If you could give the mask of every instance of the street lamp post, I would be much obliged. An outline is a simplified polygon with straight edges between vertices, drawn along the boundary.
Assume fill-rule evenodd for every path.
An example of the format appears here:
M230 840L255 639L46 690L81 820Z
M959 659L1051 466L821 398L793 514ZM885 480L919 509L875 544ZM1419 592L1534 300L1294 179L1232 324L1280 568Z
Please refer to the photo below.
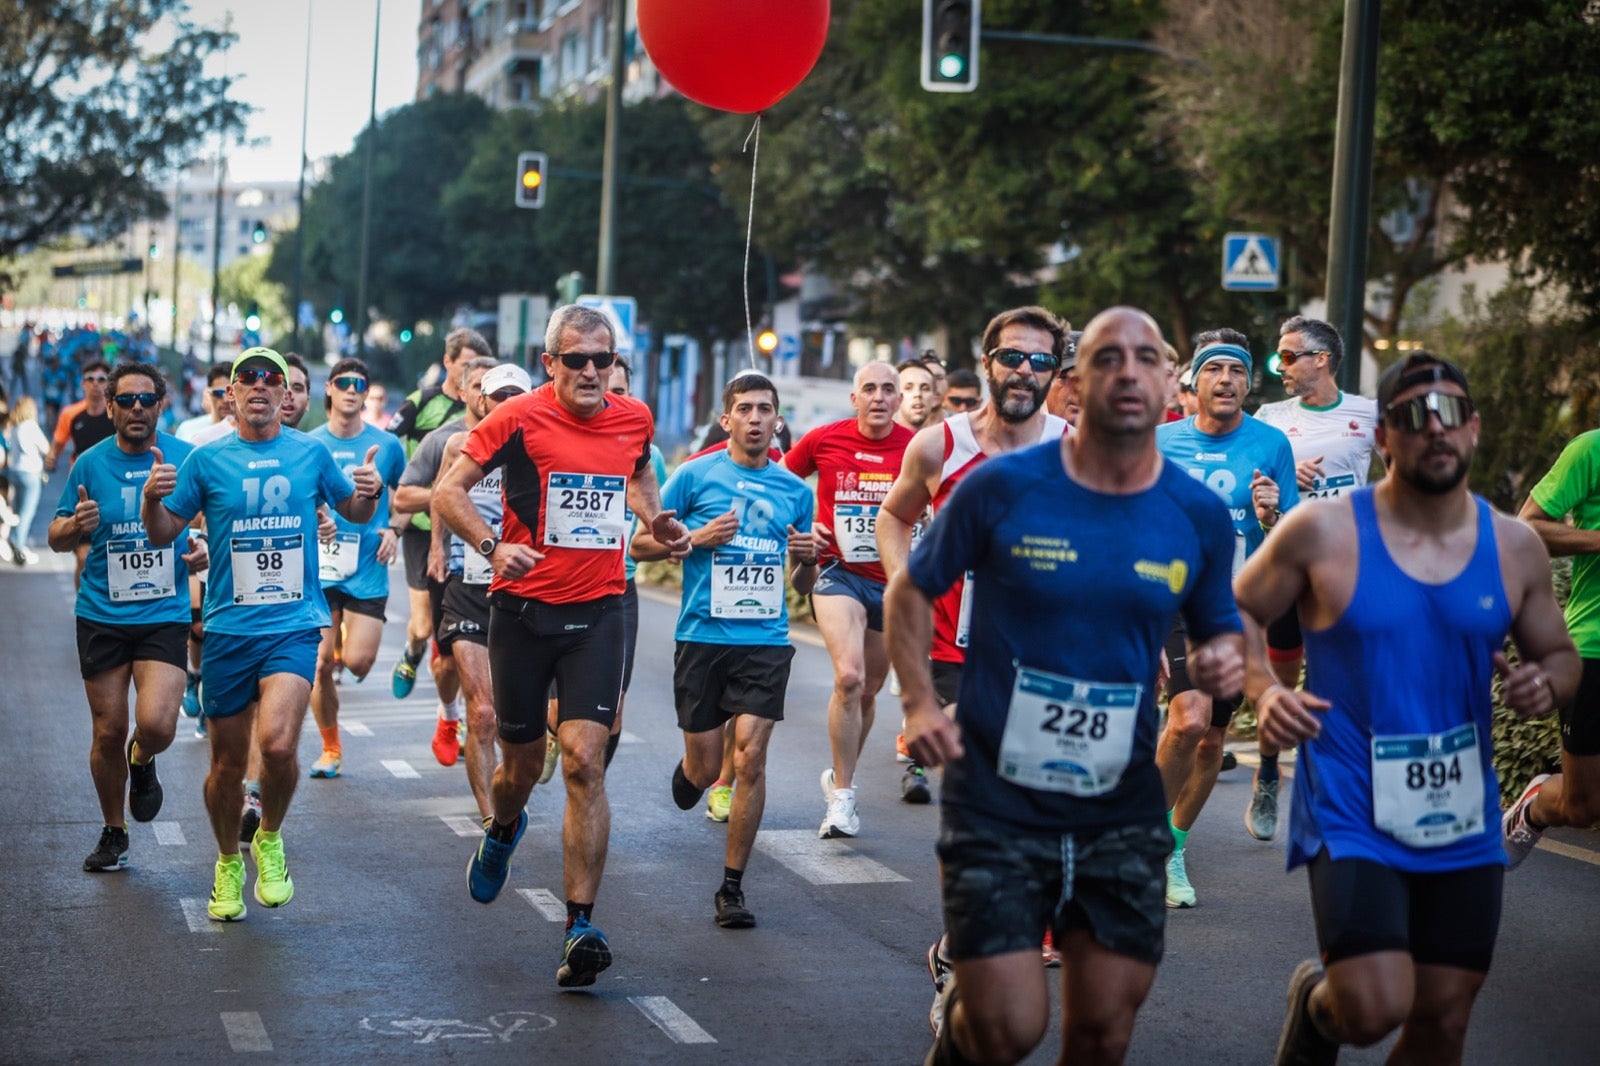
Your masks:
M373 69L369 113L369 123L364 165L364 184L357 298L357 357L365 358L365 338L368 322L367 289L368 279L373 166L376 138L376 103L379 45L379 28L381 21L381 0L376 1Z
M291 350L300 351L300 321L299 308L302 301L305 234L304 202L307 134L309 115L309 80L311 65L311 47L314 0L308 0L305 73L304 78L302 126L296 204L297 217L291 311L292 326L291 339Z

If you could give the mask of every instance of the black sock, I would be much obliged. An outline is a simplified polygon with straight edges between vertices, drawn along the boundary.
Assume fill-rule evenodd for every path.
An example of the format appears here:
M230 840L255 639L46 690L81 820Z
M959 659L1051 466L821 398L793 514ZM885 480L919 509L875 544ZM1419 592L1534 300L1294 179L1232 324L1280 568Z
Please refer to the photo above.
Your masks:
M1261 753L1257 779L1262 782L1273 782L1279 779L1278 754L1268 755Z
M403 651L403 656L407 663L414 668L419 664L426 646L425 644L418 646L414 652L409 643Z
M591 917L594 903L578 903L571 900L566 900L567 918L566 928L570 930L574 923L580 918L587 922Z
M742 887L742 879L744 871L735 869L730 867L725 867L724 874L723 889L730 891L740 891Z
M515 843L517 820L507 825L503 825L497 821L492 821L488 830L488 834L490 838L504 844L510 844Z
M682 761L674 769L672 781L672 792L675 803L682 810L690 810L698 803L704 791L688 780L684 772Z
M620 733L608 737L604 758L603 768L608 769L614 757L620 742Z

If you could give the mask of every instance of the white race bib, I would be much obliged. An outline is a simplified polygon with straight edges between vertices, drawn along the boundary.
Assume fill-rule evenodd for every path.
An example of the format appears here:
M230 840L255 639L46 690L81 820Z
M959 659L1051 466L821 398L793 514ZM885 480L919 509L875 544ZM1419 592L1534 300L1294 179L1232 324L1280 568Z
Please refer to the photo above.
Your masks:
M879 507L875 505L851 504L836 504L834 510L835 523L834 531L843 560L852 563L864 563L877 562L879 557L875 533Z
M1343 491L1356 487L1357 481L1355 474L1344 474L1325 478L1321 477L1314 478L1312 486L1308 493L1309 497L1322 498L1331 498L1339 496Z
M745 618L764 619L778 617L783 611L783 554L716 549L713 553L710 595L712 617L735 619Z
M235 605L247 605L278 603L303 599L304 571L304 554L303 535L293 534L233 538L230 542L230 557Z
M326 583L336 583L352 579L356 573L360 550L360 533L338 533L331 541L319 541L318 555L319 559L319 580Z
M1000 747L998 770L1001 778L1029 788L1084 797L1103 795L1117 786L1131 759L1135 728L1143 689L1138 683L1111 684L1082 681L1019 665Z
M462 542L462 580L465 585L486 586L492 582L494 572L489 558ZM500 524L496 522L490 524L492 535L497 541L500 535Z
M545 543L552 546L596 550L621 550L624 546L627 530L625 493L627 481L626 477L554 472L548 476L545 506Z
M107 580L110 601L117 603L147 601L167 598L174 594L176 545L156 549L142 535L108 540L106 554Z
M1245 562L1247 553L1246 540L1245 535L1236 531L1235 540L1235 548L1231 568L1231 577L1236 578Z
M1485 831L1483 774L1476 725L1469 722L1441 734L1374 736L1371 741L1371 754L1374 825L1403 844L1420 848L1440 847Z

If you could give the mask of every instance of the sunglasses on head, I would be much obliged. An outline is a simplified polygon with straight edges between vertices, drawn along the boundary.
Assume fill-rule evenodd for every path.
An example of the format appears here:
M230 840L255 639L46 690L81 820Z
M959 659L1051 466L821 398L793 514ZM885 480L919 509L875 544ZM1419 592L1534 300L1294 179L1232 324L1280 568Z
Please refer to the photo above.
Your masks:
M1060 365L1060 359L1051 352L1025 352L1010 348L998 348L988 353L988 356L1007 369L1018 369L1026 360L1034 372L1041 373L1057 370Z
M1466 423L1474 411L1472 402L1464 397L1438 392L1430 392L1399 403L1391 404L1384 414L1385 423L1392 429L1398 431L1421 432L1426 428L1431 414L1437 414L1442 427L1447 430L1458 428Z
M354 375L343 375L332 379L331 383L334 387L345 391L366 392L369 387L368 381L364 378Z
M283 385L285 380L284 374L278 370L259 368L248 368L239 370L235 375L233 379L247 385L253 385L259 383L264 383L270 387L279 387Z
M1308 356L1313 356L1321 354L1329 354L1327 350L1313 349L1301 350L1281 349L1276 352L1281 365L1286 367L1293 366L1297 359Z
M612 366L616 358L616 352L611 351L589 353L577 352L560 353L556 356L566 368L573 370L581 370L591 361L597 370L604 370Z
M124 409L132 409L136 404L148 409L154 408L161 398L154 392L118 394L112 398L112 402Z
M976 408L982 402L980 397L955 396L951 395L946 397L946 403L954 407L961 408Z

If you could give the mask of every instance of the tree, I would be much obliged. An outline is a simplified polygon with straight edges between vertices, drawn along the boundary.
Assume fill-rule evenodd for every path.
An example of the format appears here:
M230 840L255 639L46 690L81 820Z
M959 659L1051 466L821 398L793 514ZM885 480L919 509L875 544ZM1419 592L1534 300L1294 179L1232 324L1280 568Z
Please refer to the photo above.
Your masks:
M230 79L204 75L205 61L234 42L232 33L199 28L183 18L188 7L180 0L83 0L68 4L36 0L14 0L0 8L0 128L6 131L0 153L0 261L69 233L84 231L92 240L119 232L136 219L165 217L168 207L158 182L189 160L209 137L240 133L248 108L225 98ZM171 43L151 52L150 32L160 23L175 27Z
M293 324L282 287L267 281L268 256L248 255L237 259L222 268L219 283L220 301L225 306L231 304L238 306L242 312L254 306L262 321L262 332L266 337L286 339Z

